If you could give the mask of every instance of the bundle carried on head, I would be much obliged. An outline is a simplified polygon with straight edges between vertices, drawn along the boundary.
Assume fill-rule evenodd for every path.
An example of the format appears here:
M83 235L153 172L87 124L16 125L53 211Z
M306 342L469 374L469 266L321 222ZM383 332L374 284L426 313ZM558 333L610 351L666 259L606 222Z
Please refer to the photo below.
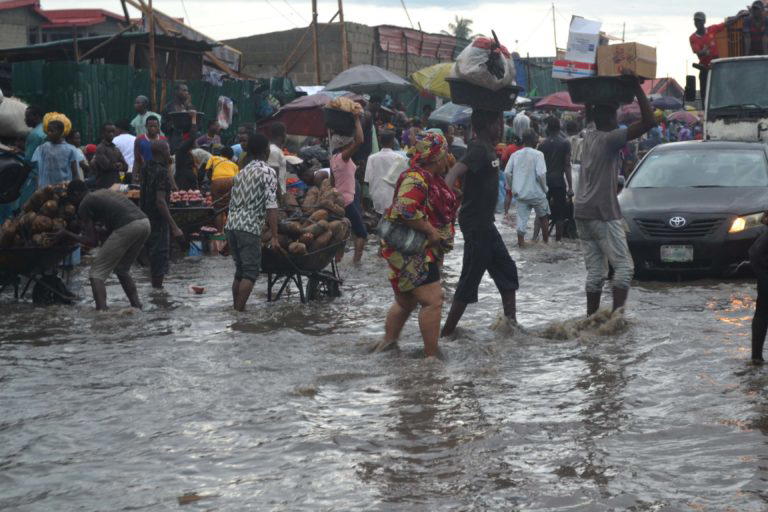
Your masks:
M55 112L49 112L44 116L43 121L43 129L46 133L48 130L48 126L51 121L57 121L61 122L64 128L63 133L64 138L69 135L72 129L72 124L69 118L65 115L61 113Z
M363 109L361 105L347 97L341 96L330 101L327 107L355 114L356 113L362 113Z

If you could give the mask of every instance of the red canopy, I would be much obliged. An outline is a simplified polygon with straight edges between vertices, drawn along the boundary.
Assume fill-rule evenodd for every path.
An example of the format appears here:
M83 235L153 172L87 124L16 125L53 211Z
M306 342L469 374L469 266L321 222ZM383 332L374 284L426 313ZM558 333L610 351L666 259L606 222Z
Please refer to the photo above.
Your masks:
M535 108L540 109L557 109L575 111L580 111L585 109L584 105L572 103L570 95L567 91L563 91L552 94L541 99L540 101L536 103Z
M355 101L362 102L362 97L348 92L328 92L324 91L313 95L303 96L285 105L272 116L259 124L259 130L265 132L266 128L276 122L281 122L286 125L287 133L291 135L311 136L321 138L326 136L327 131L322 110L332 99L341 96L347 96Z

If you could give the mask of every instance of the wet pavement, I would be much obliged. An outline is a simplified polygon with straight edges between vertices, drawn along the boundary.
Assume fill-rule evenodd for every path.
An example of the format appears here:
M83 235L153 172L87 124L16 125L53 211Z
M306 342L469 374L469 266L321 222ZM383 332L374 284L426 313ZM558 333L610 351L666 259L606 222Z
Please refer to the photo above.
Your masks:
M392 298L384 265L371 245L361 268L343 264L343 298L300 306L297 293L267 305L265 282L258 283L246 314L231 312L231 261L219 256L174 264L165 293L151 293L145 271L135 269L146 311L131 313L116 282L109 283L110 314L94 313L83 274L75 282L88 300L71 307L37 308L2 297L0 339L0 509L17 511L122 510L525 510L587 511L768 510L768 369L747 366L754 287L748 280L641 283L630 293L628 325L560 340L540 336L573 332L573 320L582 315L584 270L577 244L512 250L521 272L520 320L531 334L512 337L495 327L502 307L490 279L483 281L480 303L469 308L456 339L441 343L445 362L423 361L416 318L406 324L400 351L371 355L366 350L383 334L383 320ZM461 238L446 264L446 285L449 297L460 274ZM189 293L191 283L207 286L203 296ZM505 226L503 236L511 244L515 233Z

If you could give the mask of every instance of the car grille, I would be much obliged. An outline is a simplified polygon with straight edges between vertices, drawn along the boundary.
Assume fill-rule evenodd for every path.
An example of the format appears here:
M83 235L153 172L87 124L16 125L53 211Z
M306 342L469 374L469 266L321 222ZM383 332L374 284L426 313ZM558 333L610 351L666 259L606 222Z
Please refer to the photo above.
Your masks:
M713 233L722 223L724 219L700 219L690 221L687 225L682 228L672 228L667 221L646 219L635 219L642 232L647 236L653 238L670 238L675 239L698 238L704 237Z

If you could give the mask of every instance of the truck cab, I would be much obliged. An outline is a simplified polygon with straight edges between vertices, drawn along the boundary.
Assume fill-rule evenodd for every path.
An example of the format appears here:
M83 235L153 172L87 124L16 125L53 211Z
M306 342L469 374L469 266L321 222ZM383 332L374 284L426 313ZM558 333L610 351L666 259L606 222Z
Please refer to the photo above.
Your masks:
M708 80L705 110L704 139L717 141L754 142L768 143L768 77L768 56L742 57L718 59L712 62Z

